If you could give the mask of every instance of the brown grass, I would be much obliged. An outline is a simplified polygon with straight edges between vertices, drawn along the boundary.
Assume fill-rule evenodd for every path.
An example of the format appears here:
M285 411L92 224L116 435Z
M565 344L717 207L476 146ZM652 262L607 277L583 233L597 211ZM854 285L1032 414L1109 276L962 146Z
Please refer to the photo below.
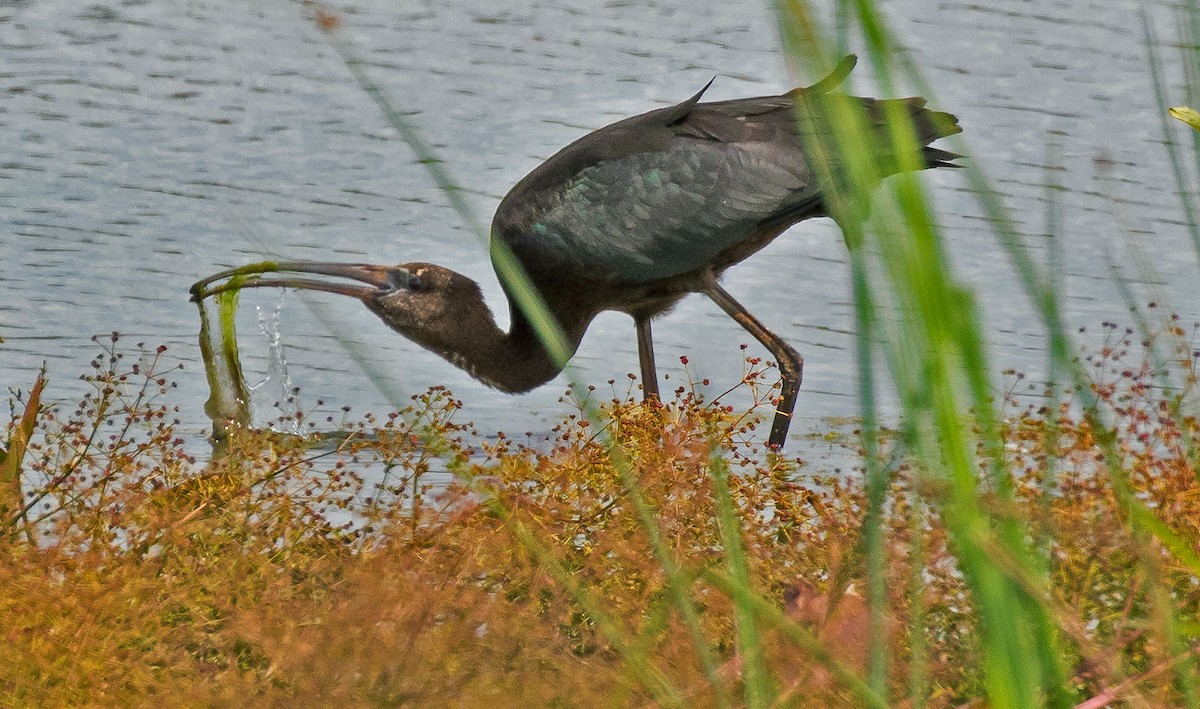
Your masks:
M669 407L649 407L618 397L603 403L600 424L576 415L559 426L549 441L484 440L452 419L457 404L442 390L429 391L402 413L343 426L346 437L314 448L315 437L233 430L225 455L206 464L189 457L177 435L161 347L128 364L112 338L85 379L87 392L77 409L40 406L36 429L21 462L21 507L4 503L6 535L0 543L0 706L651 706L654 702L609 639L512 530L523 523L692 705L710 705L716 698L601 433L601 427L631 464L665 541L682 568L705 635L720 657L719 679L736 695L741 668L729 598L700 577L724 565L710 473L714 449L734 465L733 492L757 589L819 637L829 652L860 672L866 664L867 625L859 531L864 500L859 479L814 471L801 461L764 456L744 443L751 419L684 394ZM1004 511L1029 522L1052 565L1047 599L1083 697L1134 677L1121 695L1162 707L1180 699L1165 665L1197 643L1200 582L1182 563L1128 524L1089 426L1069 399L1060 406L1010 408L1005 432L1009 463L1021 489L1017 509ZM983 696L975 653L976 618L936 511L943 488L915 468L901 465L888 505L888 641L893 648L893 698L903 699L911 672L924 671L930 706L954 706ZM1178 536L1200 549L1200 494L1195 463L1200 440L1195 419L1180 416L1127 342L1101 354L1094 385L1116 427L1130 486ZM767 633L767 657L785 706L846 705L848 696L829 671L778 634ZM28 401L16 398L8 440L13 442ZM320 427L299 414L287 423L307 431ZM433 485L436 469L454 472L454 483Z

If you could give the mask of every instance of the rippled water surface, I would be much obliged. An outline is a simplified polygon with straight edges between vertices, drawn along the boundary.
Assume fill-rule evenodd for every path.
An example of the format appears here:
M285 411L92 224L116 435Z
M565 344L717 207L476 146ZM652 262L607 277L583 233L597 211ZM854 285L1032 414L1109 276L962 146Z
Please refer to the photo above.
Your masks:
M132 2L91 4L48 0L0 4L0 379L7 387L28 387L43 359L49 364L51 399L78 396L75 380L98 349L88 338L116 330L130 343L166 344L172 361L183 361L177 397L187 429L202 434L207 391L196 342L197 312L186 296L189 283L216 270L268 257L378 262L435 261L479 279L495 310L507 310L480 243L460 222L407 147L399 141L298 2ZM1025 237L1044 253L1047 145L1060 169L1068 318L1079 327L1125 317L1105 254L1124 265L1144 298L1168 303L1191 321L1200 317L1197 264L1176 203L1140 29L1139 8L1151 10L1172 88L1180 87L1171 5L1120 0L967 3L891 0L885 9L936 91L935 106L958 114L970 149L995 178ZM367 62L370 74L434 146L485 221L510 185L565 143L612 120L681 100L716 75L711 100L778 92L791 87L768 3L691 0L526 3L471 1L341 3L345 36ZM440 383L451 387L482 432L545 430L571 408L558 401L566 379L517 398L492 391L388 330L363 308L343 298L260 291L243 295L241 334L249 371L265 372L267 345L255 322L255 304L269 317L282 301L280 332L291 378L306 405L386 411L388 402L338 340L346 337L402 397ZM845 248L830 222L805 222L726 276L727 289L807 356L796 430L811 428L823 417L855 414L852 320ZM984 304L995 365L1037 372L1045 359L1043 336L961 174L945 170L927 175L958 265ZM669 387L685 378L676 358L686 353L693 377L709 377L713 394L738 382L746 334L703 298L693 296L656 325L657 353ZM632 324L626 316L607 313L593 324L574 363L580 380L624 391L637 364ZM1130 244L1154 267L1151 275L1134 271Z

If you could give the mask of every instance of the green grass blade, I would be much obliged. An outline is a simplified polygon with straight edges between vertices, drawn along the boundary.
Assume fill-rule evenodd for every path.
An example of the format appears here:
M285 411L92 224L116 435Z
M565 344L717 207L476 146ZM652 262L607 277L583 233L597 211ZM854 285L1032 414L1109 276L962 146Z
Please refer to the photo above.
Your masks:
M856 354L863 450L866 468L866 492L867 504L862 529L867 578L867 599L870 613L868 631L870 636L868 682L877 694L886 696L888 685L888 649L885 628L885 616L887 607L885 541L883 513L890 479L879 457L878 442L880 433L876 412L876 404L872 333L876 332L876 312L862 249L852 249L850 253L852 282L856 319Z
M46 381L46 373L44 363L28 393L21 415L9 432L5 448L0 451L0 519L4 524L3 534L13 533L17 525L22 524L29 544L35 544L34 530L28 523L22 488L22 469L28 446L33 437L41 407L41 397Z
M732 706L727 685L718 674L719 661L716 653L704 635L694 600L690 596L690 576L684 574L676 557L672 554L663 538L655 510L644 495L632 463L605 429L600 436L610 454L611 461L618 472L624 488L634 506L640 524L647 537L658 563L663 570L672 604L680 613L701 663L706 678L715 694L718 707ZM716 463L713 464L714 487L720 488ZM595 420L598 412L592 412L588 415Z
M742 656L746 706L753 708L772 706L776 693L776 688L767 668L758 627L758 614L755 603L751 599L755 597L745 550L741 536L740 517L735 511L730 491L730 473L727 461L715 453L711 459L711 465L719 528L730 583L738 588L739 592L733 595L739 649Z
M1190 126L1195 130L1200 131L1200 113L1188 106L1169 107L1168 112L1170 116L1179 120Z
M390 102L379 87L366 73L361 62L346 43L333 30L325 32L326 36L360 86L376 104L387 121L418 158L464 223L489 249L497 275L516 305L527 318L541 341L556 362L565 368L573 350L561 327L551 313L541 295L532 284L521 265L506 244L490 237L487 229L464 198L462 190L414 126Z
M507 508L494 498L489 498L485 502L497 515L504 519L522 546L534 554L540 564L575 600L623 659L631 675L659 702L666 706L679 707L685 706L683 694L655 664L646 653L638 648L615 618L611 617L587 590L582 587L562 564Z
M1164 141L1167 147L1167 153L1176 185L1177 192L1189 231L1196 257L1200 260L1200 223L1188 184L1178 145L1174 139L1167 110L1170 103L1166 98L1167 89L1162 73L1161 63L1155 49L1155 40L1148 16L1143 8L1140 16L1151 76L1151 81L1155 94L1155 105L1161 107L1158 113Z
M886 709L889 705L885 697L876 692L851 669L837 659L831 651L807 629L785 615L778 607L750 589L725 575L712 571L704 571L701 577L737 602L752 610L763 624L781 631L789 640L824 667L865 706L877 709Z

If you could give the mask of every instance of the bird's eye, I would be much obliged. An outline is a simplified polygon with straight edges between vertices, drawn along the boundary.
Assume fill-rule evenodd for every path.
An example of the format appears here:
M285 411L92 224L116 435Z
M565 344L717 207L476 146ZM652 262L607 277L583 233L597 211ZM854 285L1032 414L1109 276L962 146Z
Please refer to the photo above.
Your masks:
M418 291L422 289L424 284L419 276L402 268L389 269L388 276L388 287L384 290L393 291L402 289L409 291Z

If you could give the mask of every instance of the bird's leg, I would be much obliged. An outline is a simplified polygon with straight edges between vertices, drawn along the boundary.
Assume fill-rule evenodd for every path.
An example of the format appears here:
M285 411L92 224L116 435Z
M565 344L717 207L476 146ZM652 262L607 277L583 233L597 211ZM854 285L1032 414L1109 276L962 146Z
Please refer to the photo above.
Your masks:
M736 321L770 351L775 358L781 373L782 387L767 445L774 449L782 448L791 420L803 373L803 357L788 344L769 330L718 284L713 283L705 292L723 311Z
M650 316L635 316L640 368L644 401L660 400L654 356Z

